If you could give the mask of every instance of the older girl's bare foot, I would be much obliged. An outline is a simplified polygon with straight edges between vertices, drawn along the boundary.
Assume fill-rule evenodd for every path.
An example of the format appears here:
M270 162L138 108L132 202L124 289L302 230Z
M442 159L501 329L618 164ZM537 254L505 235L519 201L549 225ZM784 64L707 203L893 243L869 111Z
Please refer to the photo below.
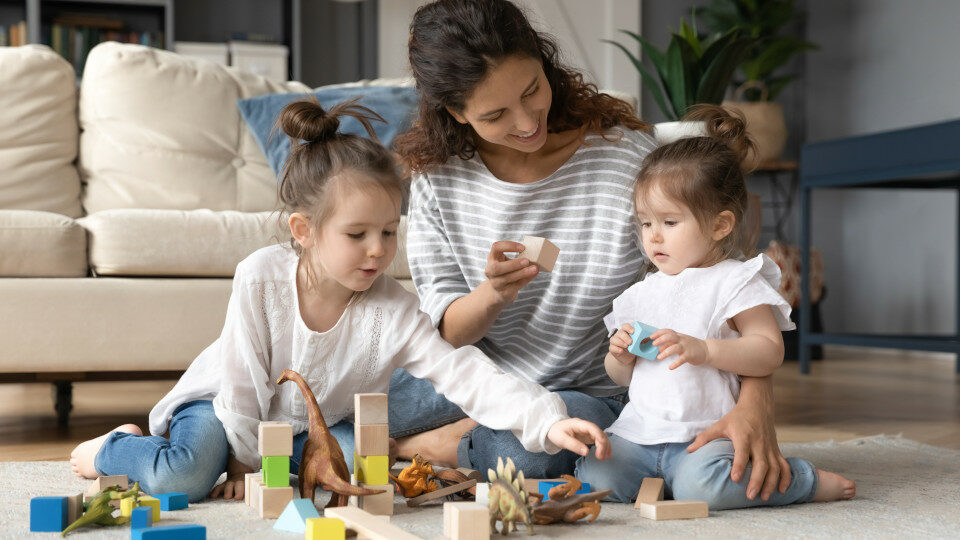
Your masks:
M141 429L137 426L133 424L125 424L118 427L110 432L98 437L79 444L71 453L70 463L74 474L82 478L94 479L99 476L94 466L94 461L97 454L108 436L112 433L118 431L138 435L142 435Z
M433 430L397 439L397 448L399 457L410 461L416 454L436 465L446 467L458 467L457 450L460 439L468 432L480 424L468 417L458 421Z
M818 487L812 502L824 502L850 499L854 497L856 493L856 487L855 482L849 480L838 474L817 469Z

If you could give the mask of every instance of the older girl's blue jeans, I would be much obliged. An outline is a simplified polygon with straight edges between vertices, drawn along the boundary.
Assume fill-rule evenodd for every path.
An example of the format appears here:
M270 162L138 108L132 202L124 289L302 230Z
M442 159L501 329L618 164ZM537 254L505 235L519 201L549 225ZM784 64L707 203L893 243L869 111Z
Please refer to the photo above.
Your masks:
M210 400L197 400L180 405L174 412L169 427L169 439L157 436L141 436L119 432L110 433L96 456L94 466L100 475L126 475L130 481L138 481L145 492L153 495L173 492L186 493L191 502L197 502L206 497L226 468L229 454L229 447L223 425L215 414ZM343 421L330 428L331 433L338 440L349 470L353 469L354 431L352 423ZM307 431L294 435L290 469L292 474L297 475Z
M752 500L745 497L751 471L750 464L740 482L733 482L730 477L734 453L733 445L729 439L716 439L690 454L685 449L691 442L648 445L635 444L615 435L609 435L613 456L605 461L598 460L593 452L577 460L576 477L584 483L590 483L592 491L613 490L607 499L618 502L634 502L643 479L647 477L664 478L665 496L680 500L706 501L711 510L719 510L760 506L774 506L808 502L813 498L818 486L817 469L807 460L796 458L786 458L791 468L791 482L785 493L780 493L778 488L766 502L759 495Z

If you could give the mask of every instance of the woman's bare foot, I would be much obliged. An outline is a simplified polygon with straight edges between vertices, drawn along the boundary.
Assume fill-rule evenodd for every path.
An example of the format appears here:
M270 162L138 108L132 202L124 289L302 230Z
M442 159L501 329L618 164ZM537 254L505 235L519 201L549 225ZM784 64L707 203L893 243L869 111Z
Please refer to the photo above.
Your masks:
M94 467L94 459L108 436L113 432L118 431L138 435L142 435L141 429L137 426L133 424L125 424L118 427L110 432L98 437L79 444L71 453L70 463L74 474L82 478L94 479L99 476Z
M850 499L854 497L856 493L856 487L855 482L849 480L838 474L817 469L818 487L812 502L824 502Z
M468 432L480 424L468 417L458 421L433 430L397 439L397 450L400 458L410 460L417 454L435 465L454 468L458 466L457 450L460 439Z

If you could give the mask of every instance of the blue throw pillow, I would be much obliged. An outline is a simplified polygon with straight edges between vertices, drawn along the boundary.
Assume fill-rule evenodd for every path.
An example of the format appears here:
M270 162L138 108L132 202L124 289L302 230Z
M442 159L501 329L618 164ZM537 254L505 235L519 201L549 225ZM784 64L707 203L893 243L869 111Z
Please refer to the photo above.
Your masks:
M388 148L396 136L408 129L417 109L418 95L414 87L368 86L322 89L312 93L323 107L328 110L339 103L360 97L359 103L378 113L386 120L386 124L376 121L372 123L380 143ZM280 128L273 132L273 127L283 108L288 104L312 94L271 94L238 100L238 105L243 118L278 178L290 151L289 138ZM356 118L341 117L339 132L367 136L366 131Z

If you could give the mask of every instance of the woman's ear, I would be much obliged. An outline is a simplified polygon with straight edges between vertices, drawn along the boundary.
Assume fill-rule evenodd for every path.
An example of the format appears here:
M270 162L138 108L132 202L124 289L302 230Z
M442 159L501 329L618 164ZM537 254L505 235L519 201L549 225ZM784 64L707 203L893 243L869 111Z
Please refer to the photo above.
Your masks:
M732 211L726 210L718 214L714 221L714 224L712 237L714 241L719 241L725 238L733 231L736 224L736 219Z
M295 212L288 217L288 224L292 235L297 242L305 249L311 248L315 242L314 231L309 219L303 213Z
M456 111L449 106L445 106L445 108L450 115L458 122L462 124L467 124L468 122L466 118L459 112Z

